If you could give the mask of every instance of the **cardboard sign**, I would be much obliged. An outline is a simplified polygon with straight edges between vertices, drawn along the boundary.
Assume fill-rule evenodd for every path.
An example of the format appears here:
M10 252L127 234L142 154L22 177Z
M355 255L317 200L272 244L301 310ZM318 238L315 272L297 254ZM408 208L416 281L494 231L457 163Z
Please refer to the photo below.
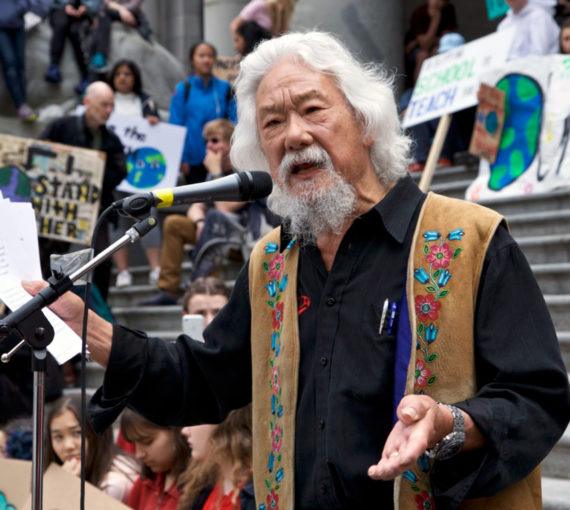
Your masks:
M7 135L0 135L0 190L4 196L12 201L31 201L35 209L39 236L87 245L90 244L99 209L100 195L106 156L101 152L42 141L28 139Z
M477 104L477 93L480 81L480 76L492 68L498 67L505 63L512 43L514 34L514 30L505 30L484 37L426 60L423 64L403 121L403 126L407 128L441 116L473 106Z
M485 84L481 84L478 94L479 105L476 115L476 119L470 146L468 152L486 159L489 163L494 163L498 152L502 134L504 119L504 112L505 92L496 88Z
M159 188L176 186L186 133L186 128L162 122L152 126L145 118L133 116L112 115L107 125L120 139L124 146L127 159L127 177L117 188L118 190L131 193L137 193Z
M31 510L32 504L31 484L32 476L32 462L0 458L0 508L4 508L16 510ZM77 510L80 506L80 479L60 466L52 463L46 471L43 478L43 507L47 509L70 510ZM127 506L115 499L107 495L89 483L85 483L85 506L90 510L127 510Z
M242 58L239 54L234 56L218 56L214 65L213 71L214 75L220 79L228 81L232 84L234 83L239 73L239 68Z
M570 56L556 55L541 57L531 57L513 62L484 76L484 82L505 91L505 108L504 125L496 158L492 163L481 159L478 176L466 191L466 198L474 201L496 197L542 193L561 188L570 188L570 94Z
M0 458L0 508L10 509L10 504L16 510L22 509L30 497L31 491L32 462L28 461Z
M489 20L493 20L498 18L506 14L509 9L509 7L505 0L486 0L486 4L488 17Z

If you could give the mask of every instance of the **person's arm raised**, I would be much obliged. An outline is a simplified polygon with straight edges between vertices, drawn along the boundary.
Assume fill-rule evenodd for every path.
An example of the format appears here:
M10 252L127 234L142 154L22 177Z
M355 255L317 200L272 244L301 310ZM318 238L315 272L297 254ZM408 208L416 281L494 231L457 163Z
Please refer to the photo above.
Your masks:
M112 343L112 325L90 309L88 321L87 343L92 359L103 366L106 366L108 362ZM77 334L81 337L84 306L83 300L71 292L67 292L49 307L58 316ZM22 282L23 288L33 296L38 293L48 285L43 281Z

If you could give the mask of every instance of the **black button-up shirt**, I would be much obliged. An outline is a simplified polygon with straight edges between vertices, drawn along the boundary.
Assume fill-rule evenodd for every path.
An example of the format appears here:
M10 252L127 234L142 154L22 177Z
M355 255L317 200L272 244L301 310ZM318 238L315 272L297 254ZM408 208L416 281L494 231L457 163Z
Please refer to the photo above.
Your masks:
M366 474L369 465L378 462L386 438L392 426L392 399L394 372L394 331L378 333L383 300L400 300L406 280L406 265L421 203L425 197L409 177L400 180L382 201L355 221L342 240L331 271L327 273L316 246L301 246L298 274L299 319L301 354L296 424L295 493L297 509L347 509L392 508L392 482L372 481ZM487 439L486 448L436 464L431 478L438 508L456 508L464 498L490 495L528 474L553 446L569 421L570 405L567 377L548 310L524 256L505 228L498 229L486 255L480 283L475 322L476 360L478 395L457 405L469 413ZM230 301L205 332L206 345L182 336L173 345L121 327L115 327L111 354L103 388L94 396L91 406L95 427L101 428L112 422L127 403L157 423L170 424L212 423L221 420L231 410L251 401L250 305L247 266L237 279Z

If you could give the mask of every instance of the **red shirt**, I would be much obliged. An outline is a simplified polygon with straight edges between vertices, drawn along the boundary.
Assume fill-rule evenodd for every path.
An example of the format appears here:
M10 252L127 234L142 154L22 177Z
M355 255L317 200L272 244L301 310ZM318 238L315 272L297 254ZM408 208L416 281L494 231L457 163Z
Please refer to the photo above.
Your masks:
M160 473L153 479L148 479L137 478L126 502L129 507L136 510L177 510L178 503L180 496L180 492L175 483L165 492L164 490L165 473Z
M235 498L235 503L232 501L235 495L235 490L225 495L221 495L221 489L220 484L216 484L201 510L240 510L240 504L239 493Z

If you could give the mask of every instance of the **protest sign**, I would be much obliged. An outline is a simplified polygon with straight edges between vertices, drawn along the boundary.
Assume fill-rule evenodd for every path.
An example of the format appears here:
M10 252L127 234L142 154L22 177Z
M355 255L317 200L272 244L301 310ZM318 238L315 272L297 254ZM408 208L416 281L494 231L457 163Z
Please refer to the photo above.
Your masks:
M504 15L508 11L509 7L505 0L486 0L486 4L488 17L489 20L493 20L498 18Z
M406 128L440 117L445 114L455 112L473 106L477 104L477 91L479 87L480 75L492 68L497 67L505 63L512 43L514 30L505 30L484 37L426 60L421 67L420 73L404 118L403 125Z
M235 81L239 73L239 67L242 59L242 55L237 55L233 56L218 56L214 65L213 72L216 77L230 82L232 85Z
M504 114L505 92L497 88L482 83L477 95L479 103L476 115L476 120L469 150L470 153L481 157L492 163L495 161L499 148L504 122Z
M30 510L32 506L31 481L32 476L32 462L26 461L0 458L0 509L12 510ZM45 472L43 479L43 507L48 509L73 510L80 508L80 478L64 469L60 466L52 463ZM85 495L86 507L90 510L126 510L128 507L119 501L104 493L96 487L87 482L85 486Z
M141 117L117 115L113 114L106 125L120 138L124 146L127 159L127 177L116 189L130 193L136 193L164 187L172 187L176 185L186 132L186 128L162 122L153 126L145 119Z
M30 495L31 485L32 466L30 461L2 458L0 456L0 509L5 509L9 510L12 508L16 510L23 508Z
M0 135L0 190L4 196L14 202L23 201L31 201L35 211L39 236L42 237L89 245L99 210L100 195L105 163L105 154L97 151L6 135Z
M557 188L570 187L570 94L570 56L531 57L513 62L484 76L483 81L506 92L504 125L496 160L492 163L481 159L479 175L466 191L466 198L474 201L501 196L524 195L550 191Z

